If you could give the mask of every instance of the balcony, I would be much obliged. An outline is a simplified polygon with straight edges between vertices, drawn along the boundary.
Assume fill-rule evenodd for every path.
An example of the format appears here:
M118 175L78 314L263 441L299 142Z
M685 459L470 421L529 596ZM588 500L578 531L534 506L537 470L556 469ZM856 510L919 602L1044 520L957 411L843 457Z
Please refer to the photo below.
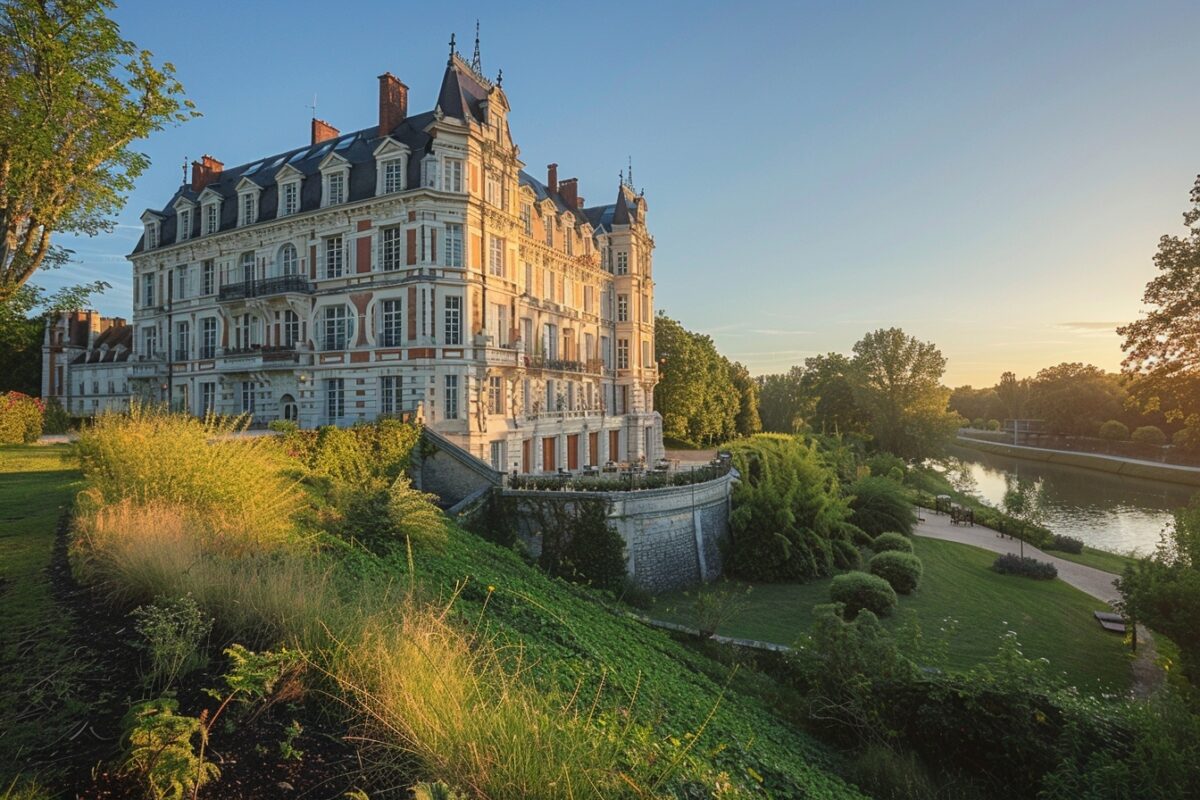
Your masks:
M314 287L305 277L297 275L282 276L229 284L221 287L218 298L223 301L230 300L238 300L256 297L262 297L290 293L312 294Z
M271 346L251 345L247 347L225 349L221 355L226 366L238 370L261 368L288 368L300 364L311 365L311 354L306 350L302 352L295 346Z
M569 360L550 358L540 355L525 356L525 366L530 369L581 373L599 375L612 375L612 370L606 370L602 359L589 359L585 361Z

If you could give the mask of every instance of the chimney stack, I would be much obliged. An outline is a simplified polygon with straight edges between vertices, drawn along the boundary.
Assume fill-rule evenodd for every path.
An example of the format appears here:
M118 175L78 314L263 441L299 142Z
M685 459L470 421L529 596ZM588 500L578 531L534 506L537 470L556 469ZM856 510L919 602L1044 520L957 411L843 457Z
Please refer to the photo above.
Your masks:
M408 87L388 71L378 77L379 83L379 129L378 134L381 138L390 134L407 117Z
M193 191L198 192L221 177L224 164L206 153L201 160L192 162L192 168L191 187Z
M557 174L558 166L556 163L548 164L547 171L548 169L547 187L550 193L556 193L558 190L558 181Z
M332 139L337 138L340 134L339 130L326 122L314 117L311 123L311 144L314 145Z
M577 207L578 193L577 178L572 177L565 179L558 183L558 191L561 196L563 201L569 208L573 208Z

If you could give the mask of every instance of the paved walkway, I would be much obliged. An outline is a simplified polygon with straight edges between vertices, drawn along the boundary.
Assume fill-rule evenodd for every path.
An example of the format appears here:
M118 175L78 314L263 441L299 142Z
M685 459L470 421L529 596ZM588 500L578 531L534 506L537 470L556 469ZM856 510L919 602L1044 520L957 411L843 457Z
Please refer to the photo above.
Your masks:
M1179 464L1163 461L1136 458L1104 453L1100 453L1084 450L1067 450L1045 447L1013 444L1009 442L973 437L968 435L958 434L956 438L959 442L995 445L1018 451L1028 451L1032 453L1037 453L1073 456L1087 456L1108 461L1134 465L1168 469L1188 474L1200 474L1200 467Z
M928 509L922 509L923 520L913 532L917 535L972 545L1001 554L1011 553L1020 554L1022 545L1020 541L1003 536L988 528L980 525L970 526L952 524L948 515L938 515ZM1054 564L1058 570L1058 577L1065 582L1110 605L1120 597L1113 583L1117 576L1098 569L1073 562L1045 552L1025 542L1024 555Z

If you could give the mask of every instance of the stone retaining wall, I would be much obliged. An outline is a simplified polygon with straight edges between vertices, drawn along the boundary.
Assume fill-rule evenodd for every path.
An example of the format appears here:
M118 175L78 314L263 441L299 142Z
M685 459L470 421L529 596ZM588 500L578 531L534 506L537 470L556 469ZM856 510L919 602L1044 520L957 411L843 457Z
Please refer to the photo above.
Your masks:
M730 536L729 520L731 487L737 473L731 473L708 482L686 486L627 492L591 492L503 490L505 496L569 503L578 498L602 498L610 503L610 521L625 541L627 569L630 577L639 587L655 593L684 588L720 577L723 569L720 544ZM540 553L541 532L525 528L521 532L534 554Z

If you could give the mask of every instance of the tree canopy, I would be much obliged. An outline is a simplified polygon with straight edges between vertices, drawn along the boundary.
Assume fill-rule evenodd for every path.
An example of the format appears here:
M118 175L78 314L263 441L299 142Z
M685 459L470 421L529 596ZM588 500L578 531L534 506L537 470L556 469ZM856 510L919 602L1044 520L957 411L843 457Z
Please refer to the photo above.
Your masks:
M148 167L148 157L129 148L134 141L195 114L170 63L156 64L151 53L122 38L117 24L106 15L114 4L108 0L3 0L0 13L0 107L0 304L8 301L39 267L64 265L70 253L51 244L53 233L96 234L110 229L135 179Z
M1033 414L1046 421L1052 431L1069 435L1096 436L1101 424L1120 415L1123 409L1125 394L1118 377L1092 365L1077 363L1064 363L1040 370L1030 383L1028 404Z

